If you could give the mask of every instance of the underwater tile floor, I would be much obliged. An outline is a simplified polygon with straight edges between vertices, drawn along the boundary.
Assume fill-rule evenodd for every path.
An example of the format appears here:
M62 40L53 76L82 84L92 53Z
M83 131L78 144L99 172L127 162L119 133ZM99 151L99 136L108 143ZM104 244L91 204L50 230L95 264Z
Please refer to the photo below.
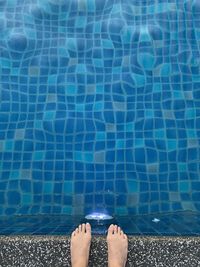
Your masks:
M149 215L128 216L115 216L112 220L98 221L90 221L93 230L93 234L106 234L107 227L112 223L116 223L122 227L127 234L136 235L173 236L200 236L200 218L199 213L193 212L180 212L176 213L156 214ZM37 235L69 235L75 227L81 222L86 222L83 216L55 216L41 215L39 216L20 216L0 217L0 235L22 235L26 234Z
M182 1L178 0L67 0L0 0L0 175L0 215L35 214L48 213L73 215L88 213L93 210L106 208L108 213L121 215L169 212L188 210L200 211L200 77L200 7L199 0Z

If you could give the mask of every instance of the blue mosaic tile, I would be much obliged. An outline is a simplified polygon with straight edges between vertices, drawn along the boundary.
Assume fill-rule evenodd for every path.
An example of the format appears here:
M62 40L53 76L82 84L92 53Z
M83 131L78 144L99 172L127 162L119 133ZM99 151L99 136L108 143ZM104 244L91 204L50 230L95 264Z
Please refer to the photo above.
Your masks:
M63 1L47 0L41 1L19 1L1 1L0 6L0 178L0 215L62 214L82 216L86 213L98 210L122 216L129 215L182 211L187 210L200 211L199 183L200 125L200 84L199 17L200 11L198 1L192 0L187 1L171 0L153 1L125 0ZM145 228L146 223L141 219L141 227ZM166 225L160 224L161 229L165 229ZM18 232L26 231L23 227ZM48 231L41 229L40 233Z
M124 213L128 212L121 206L118 210L119 215L110 220L90 221L92 228L92 232L95 234L106 234L108 228L111 223L118 224L127 234L136 235L152 235L167 236L165 235L174 236L200 236L200 225L199 214L194 212L184 212L166 213L158 214L158 213L146 215L128 216ZM50 234L53 235L66 235L71 233L80 223L87 222L80 216L62 215L58 216L46 215L38 215L33 216L11 216L7 217L3 216L0 219L0 235L19 235L23 234L42 235Z

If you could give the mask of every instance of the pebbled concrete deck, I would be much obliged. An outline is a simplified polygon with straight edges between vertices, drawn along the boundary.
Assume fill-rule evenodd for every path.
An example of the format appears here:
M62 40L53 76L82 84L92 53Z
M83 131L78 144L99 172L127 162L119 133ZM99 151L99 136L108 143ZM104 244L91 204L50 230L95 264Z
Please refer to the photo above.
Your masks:
M0 267L70 267L70 240L69 236L0 236ZM127 266L154 267L158 266L160 267L164 266L168 267L196 267L200 266L200 237L151 237L129 236L129 252ZM89 267L107 267L107 250L105 237L99 236L94 236L92 241L90 257Z

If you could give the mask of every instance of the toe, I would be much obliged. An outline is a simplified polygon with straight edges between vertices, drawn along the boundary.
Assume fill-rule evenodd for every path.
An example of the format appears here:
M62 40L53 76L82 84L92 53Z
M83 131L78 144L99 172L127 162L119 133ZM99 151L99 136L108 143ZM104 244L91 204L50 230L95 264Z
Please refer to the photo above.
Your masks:
M91 225L88 223L87 222L85 226L86 228L86 233L91 233Z
M82 224L82 232L84 232L85 234L86 229L86 225L84 224Z
M79 228L76 228L75 233L78 234L79 232Z
M108 229L108 235L110 235L114 233L114 226L115 225L111 224Z
M80 233L82 230L82 225L80 224L78 228Z
M121 229L118 225L117 232L119 234L121 234Z
M114 234L117 234L118 228L118 226L116 225L114 225Z
M72 238L75 236L76 232L74 230L71 235L71 239Z

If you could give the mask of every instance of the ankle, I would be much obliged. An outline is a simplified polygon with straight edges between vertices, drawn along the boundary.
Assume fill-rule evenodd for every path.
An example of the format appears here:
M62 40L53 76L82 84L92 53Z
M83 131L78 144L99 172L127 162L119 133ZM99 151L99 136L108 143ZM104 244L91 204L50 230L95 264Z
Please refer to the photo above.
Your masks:
M108 264L108 267L125 267L123 265L119 265L119 263L115 263L113 260L113 262Z
M88 265L83 263L83 261L79 261L78 263L78 261L74 264L72 264L72 267L87 267Z

